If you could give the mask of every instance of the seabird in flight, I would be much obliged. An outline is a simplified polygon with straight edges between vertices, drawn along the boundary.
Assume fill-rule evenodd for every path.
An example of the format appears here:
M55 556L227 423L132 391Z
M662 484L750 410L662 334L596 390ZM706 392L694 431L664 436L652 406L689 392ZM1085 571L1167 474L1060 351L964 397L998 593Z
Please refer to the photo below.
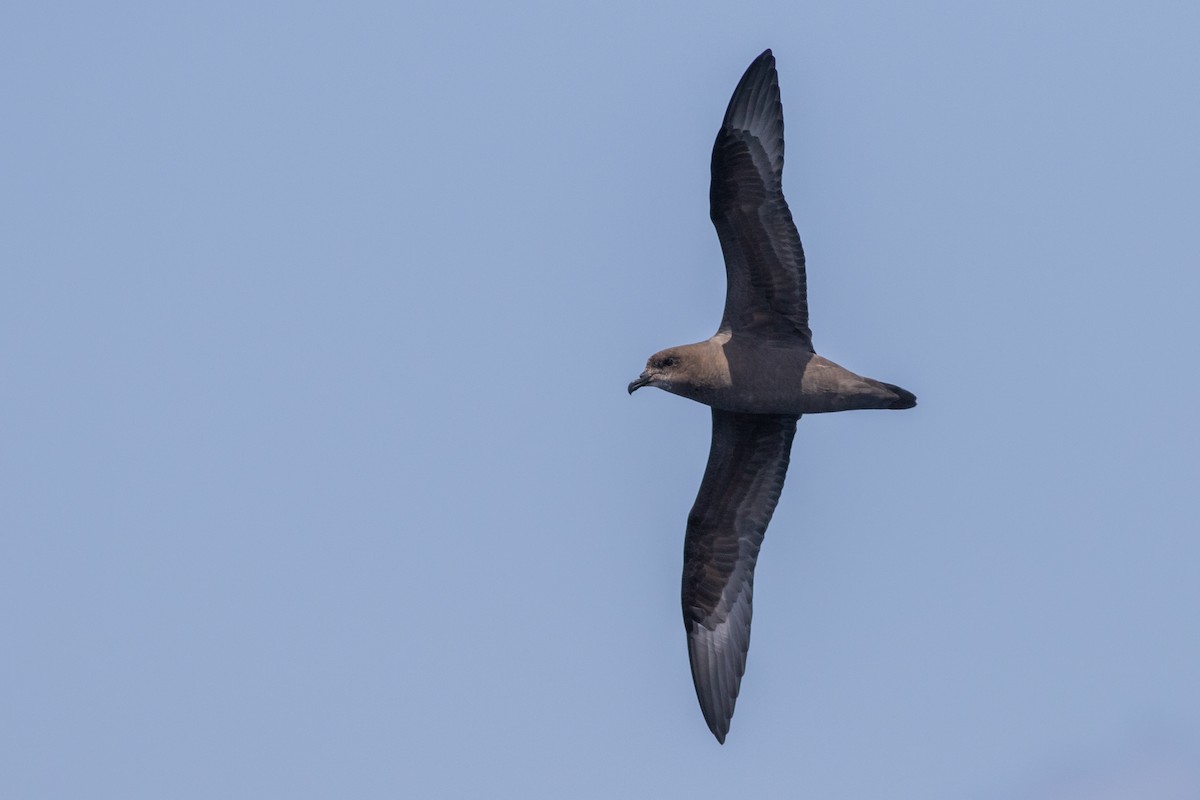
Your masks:
M719 743L725 741L745 667L751 627L753 571L763 538L783 486L797 421L801 415L860 409L907 409L917 405L915 396L902 388L858 375L814 353L808 317L804 253L780 184L784 155L784 129L775 60L768 49L750 65L733 93L714 146L711 165L710 216L716 228L726 264L727 296L719 331L707 341L664 349L650 357L643 373L627 387L630 394L642 386L657 387L712 407L712 445L700 489L687 521L682 586L682 605L694 685L704 717Z

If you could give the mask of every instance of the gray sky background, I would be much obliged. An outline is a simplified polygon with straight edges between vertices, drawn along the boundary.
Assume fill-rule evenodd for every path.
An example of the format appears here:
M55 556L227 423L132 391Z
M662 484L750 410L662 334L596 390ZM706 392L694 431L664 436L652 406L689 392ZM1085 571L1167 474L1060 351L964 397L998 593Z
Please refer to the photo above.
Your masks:
M0 793L13 798L654 797L1170 800L1200 796L1200 500L1197 235L1200 218L1200 9L1189 3L408 3L16 4L0 10L0 711ZM743 68L766 46L778 57L787 129L786 192L806 248L814 341L824 356L917 393L919 408L802 419L788 481L759 563L753 648L728 743L719 748L704 725L691 686L678 601L683 529L708 453L708 410L661 392L624 393L652 351L711 335L723 307L724 270L706 207L710 145Z

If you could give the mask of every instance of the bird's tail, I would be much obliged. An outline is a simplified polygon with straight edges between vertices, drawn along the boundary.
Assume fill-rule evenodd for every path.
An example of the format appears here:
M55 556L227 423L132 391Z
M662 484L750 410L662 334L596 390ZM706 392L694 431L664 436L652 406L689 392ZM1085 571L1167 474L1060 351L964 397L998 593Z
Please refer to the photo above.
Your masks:
M914 394L898 386L886 383L880 382L881 386L885 388L894 394L896 398L891 404L886 407L889 409L908 409L917 406L917 399Z

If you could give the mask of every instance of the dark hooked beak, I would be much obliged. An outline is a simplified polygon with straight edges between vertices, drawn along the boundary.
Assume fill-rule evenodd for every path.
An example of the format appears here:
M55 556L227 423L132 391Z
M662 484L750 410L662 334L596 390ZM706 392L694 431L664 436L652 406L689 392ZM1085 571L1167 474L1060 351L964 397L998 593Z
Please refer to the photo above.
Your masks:
M648 371L644 371L637 379L628 385L628 392L630 395L639 388L650 383L651 378Z

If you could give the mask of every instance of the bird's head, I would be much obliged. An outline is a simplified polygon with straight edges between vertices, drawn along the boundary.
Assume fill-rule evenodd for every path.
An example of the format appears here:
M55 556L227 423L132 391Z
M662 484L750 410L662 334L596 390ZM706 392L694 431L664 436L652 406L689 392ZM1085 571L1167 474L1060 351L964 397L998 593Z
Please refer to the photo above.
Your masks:
M683 348L672 348L658 352L650 357L644 370L639 377L628 385L629 394L644 386L653 386L670 391L686 381L688 360L690 356Z

